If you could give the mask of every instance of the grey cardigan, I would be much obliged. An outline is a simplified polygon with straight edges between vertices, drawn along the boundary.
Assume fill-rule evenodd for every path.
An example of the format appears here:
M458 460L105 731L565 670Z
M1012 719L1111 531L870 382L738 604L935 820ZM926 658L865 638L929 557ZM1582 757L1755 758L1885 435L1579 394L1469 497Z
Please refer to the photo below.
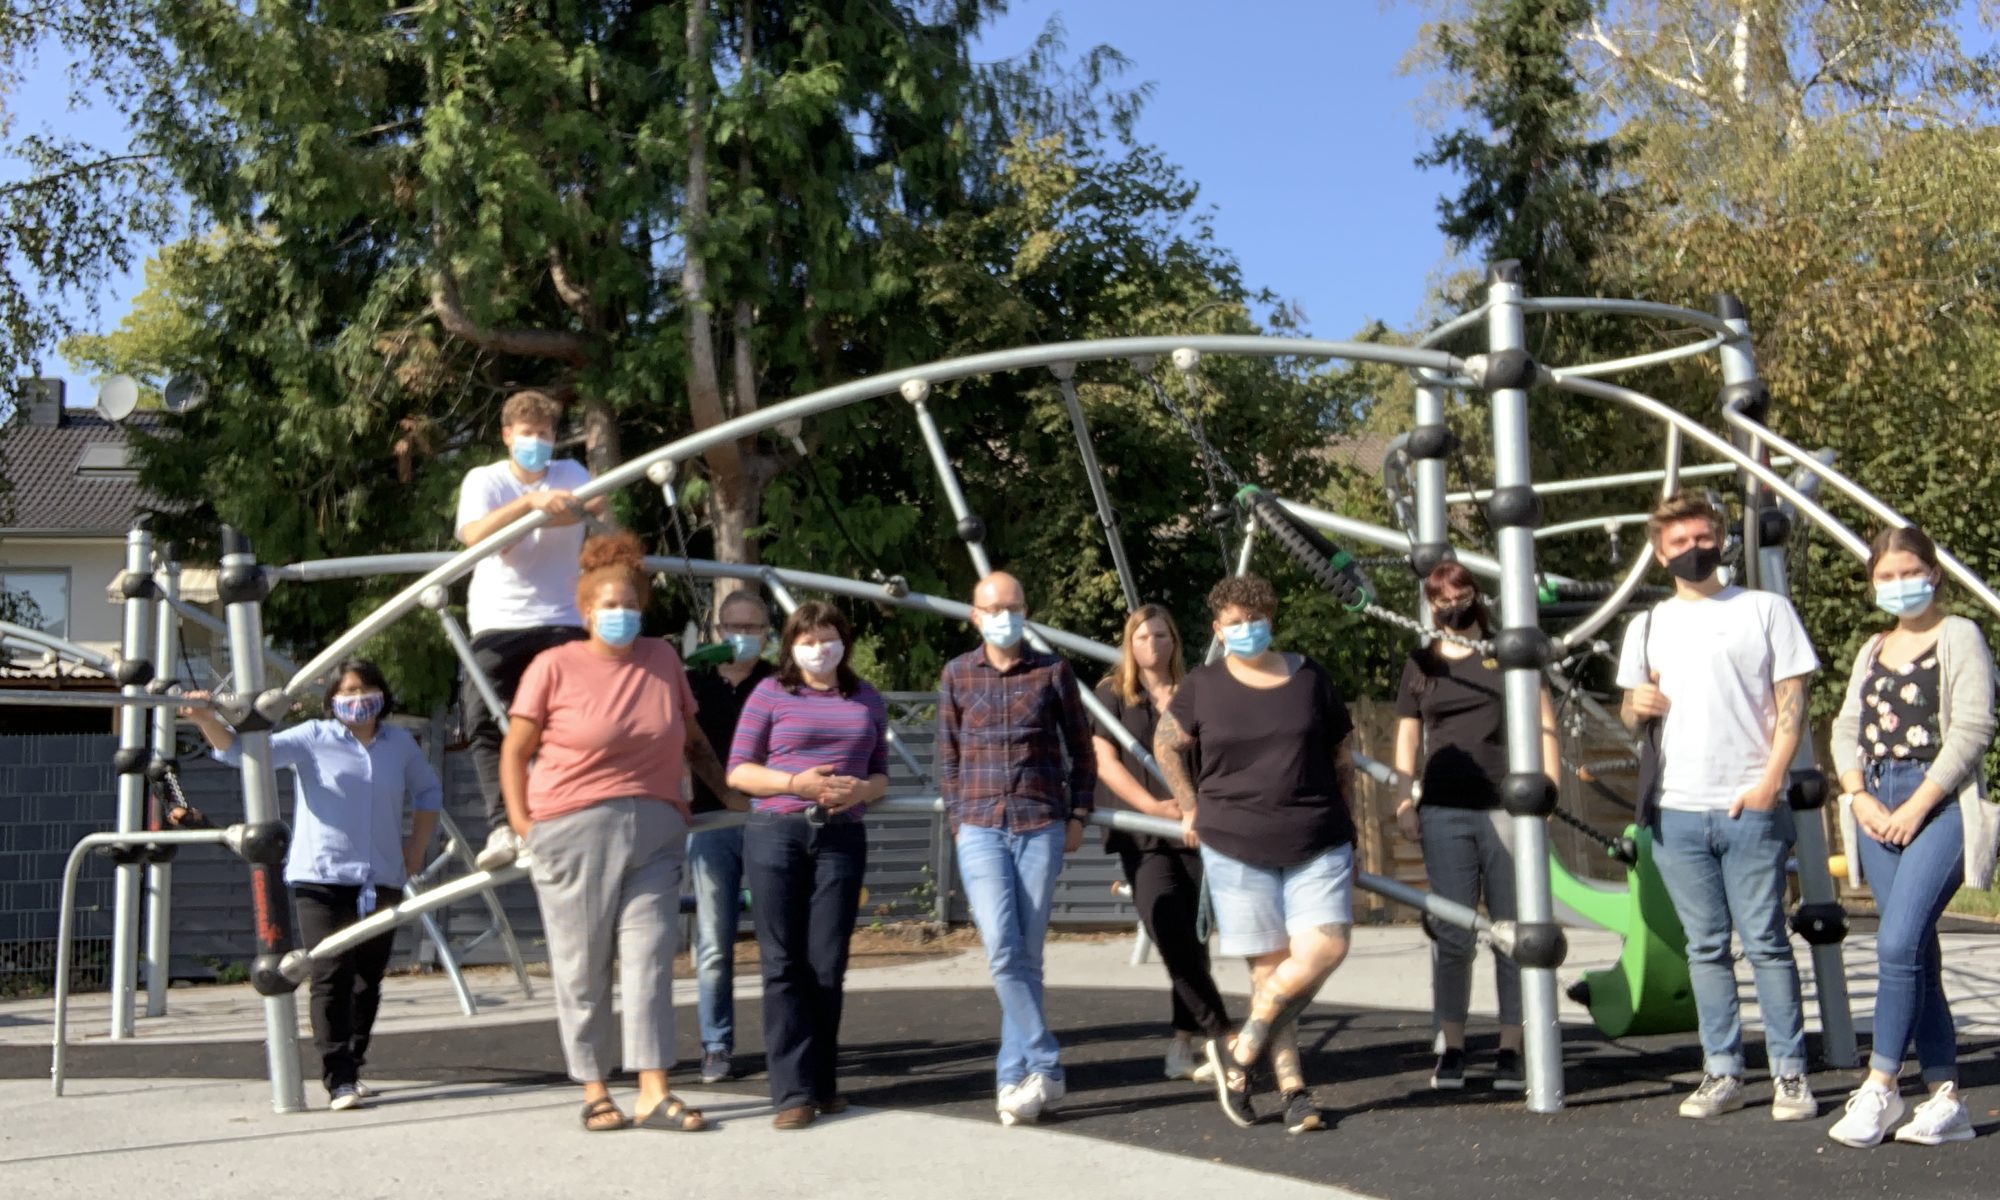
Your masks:
M1982 760L1995 732L1995 671L1993 657L1977 624L1963 617L1947 616L1939 626L1937 643L1940 673L1939 750L1926 775L1948 795L1956 792L1965 816L1967 886L1988 887L1994 867L1994 812L1985 798ZM1856 659L1843 704L1832 725L1830 751L1841 775L1862 765L1859 737L1862 688L1883 634L1878 634L1867 641Z

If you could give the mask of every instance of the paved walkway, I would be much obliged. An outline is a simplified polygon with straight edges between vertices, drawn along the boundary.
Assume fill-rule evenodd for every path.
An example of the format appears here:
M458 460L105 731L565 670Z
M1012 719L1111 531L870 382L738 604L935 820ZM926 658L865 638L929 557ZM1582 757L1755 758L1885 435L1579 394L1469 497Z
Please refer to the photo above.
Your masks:
M271 1115L262 1062L260 1000L245 987L174 990L171 1017L143 1022L136 1043L105 1038L105 997L78 997L68 1098L48 1098L48 1001L0 1004L0 1195L97 1195L139 1183L170 1196L241 1195L248 1188L315 1189L330 1170L343 1196L539 1196L680 1192L703 1198L787 1194L889 1198L1234 1194L1461 1198L1471 1188L1497 1200L1585 1193L1631 1196L1989 1196L2000 1167L2000 1140L1930 1151L1898 1146L1859 1155L1825 1141L1824 1125L1774 1126L1756 1111L1704 1126L1672 1117L1673 1102L1698 1067L1691 1036L1605 1043L1566 1002L1568 1110L1542 1118L1481 1085L1447 1098L1428 1091L1428 978L1422 934L1395 927L1358 930L1355 952L1304 1023L1310 1071L1336 1130L1309 1138L1227 1126L1202 1088L1161 1080L1156 1069L1167 1004L1159 965L1129 966L1129 940L1056 942L1049 947L1050 1009L1070 1063L1072 1095L1056 1120L1037 1130L1003 1130L992 1121L990 1065L997 1014L977 952L853 972L842 1077L858 1108L801 1135L772 1132L759 1076L692 1093L725 1128L699 1138L637 1133L599 1139L576 1129L574 1089L561 1080L545 987L530 1001L504 971L473 974L482 1015L466 1021L442 978L392 980L372 1060L393 1075L379 1104L360 1113ZM2000 1125L2000 936L1955 933L1945 939L1950 986L1967 1048L1966 1075L1982 1134ZM740 988L741 1065L761 1070L755 981ZM1847 945L1862 1028L1872 995L1871 944L1860 934ZM1579 932L1564 977L1611 959L1615 938ZM1831 1112L1856 1075L1828 1071L1814 1078ZM1222 967L1224 989L1244 993L1240 964ZM681 1047L693 1051L692 1008L682 1007ZM1482 980L1475 1007L1491 1013L1490 987Z

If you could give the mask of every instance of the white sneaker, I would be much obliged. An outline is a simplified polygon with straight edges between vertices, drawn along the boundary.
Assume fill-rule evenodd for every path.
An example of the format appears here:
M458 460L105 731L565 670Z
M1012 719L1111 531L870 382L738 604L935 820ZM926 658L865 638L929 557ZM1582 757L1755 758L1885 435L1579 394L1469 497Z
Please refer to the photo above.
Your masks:
M1192 1043L1176 1038L1171 1040L1164 1058L1163 1070L1165 1078L1171 1080L1181 1080L1193 1078L1197 1067L1197 1062Z
M1189 1078L1198 1083L1213 1083L1214 1077L1214 1067L1203 1058L1194 1068Z
M1706 1075L1695 1091L1679 1105L1679 1115L1693 1119L1707 1119L1738 1110L1745 1106L1744 1088L1741 1079L1731 1076Z
M1895 1132L1895 1141L1931 1146L1953 1141L1972 1140L1975 1135L1968 1112L1959 1097L1956 1083L1947 1083L1916 1108L1910 1121Z
M522 849L518 838L509 827L502 825L492 830L484 847L475 858L476 869L483 871L494 871L512 864Z
M1827 1132L1833 1141L1856 1148L1870 1148L1879 1144L1887 1133L1904 1115L1906 1105L1896 1091L1865 1083L1848 1096L1844 1115Z
M1000 1089L996 1102L996 1107L1001 1125L1010 1127L1020 1124L1033 1124L1038 1120L1041 1112L1041 1097L1038 1089L1032 1086L1035 1076L1018 1084L1005 1086Z
M1773 1081L1773 1097L1770 1111L1773 1119L1779 1121L1810 1121L1819 1116L1819 1104L1804 1075L1781 1076Z

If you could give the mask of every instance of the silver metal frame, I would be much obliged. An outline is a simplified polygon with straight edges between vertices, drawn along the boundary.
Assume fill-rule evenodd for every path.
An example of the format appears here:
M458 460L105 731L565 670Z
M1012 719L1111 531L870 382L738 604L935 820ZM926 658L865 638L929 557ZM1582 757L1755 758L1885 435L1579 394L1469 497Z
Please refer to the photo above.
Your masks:
M114 874L114 902L110 981L111 992L110 1035L115 1041L130 1038L135 1032L135 987L138 969L141 896L145 873L137 862L117 865ZM126 664L153 661L154 603L148 590L126 596L122 606L123 628L122 657ZM141 762L139 769L117 776L116 831L122 834L138 832L143 824L147 782ZM126 543L126 578L129 586L152 582L153 541L148 522L140 521L128 533ZM118 710L120 752L141 754L149 747L150 717L139 705L127 704ZM130 700L148 695L143 683L122 687L122 695Z

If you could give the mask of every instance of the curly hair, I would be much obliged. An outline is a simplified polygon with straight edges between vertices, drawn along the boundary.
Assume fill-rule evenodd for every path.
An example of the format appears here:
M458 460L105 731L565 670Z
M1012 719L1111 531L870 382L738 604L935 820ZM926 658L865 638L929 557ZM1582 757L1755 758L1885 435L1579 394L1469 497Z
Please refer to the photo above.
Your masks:
M1257 575L1247 573L1224 578L1212 587L1206 599L1212 614L1219 618L1222 611L1229 607L1237 607L1267 619L1275 618L1278 605L1275 590L1268 581Z
M553 428L559 424L563 411L562 403L543 391L529 389L515 392L504 403L501 413L501 428L525 422L546 424Z
M630 584L643 609L648 590L643 565L643 546L637 536L629 532L618 532L591 537L584 543L580 556L581 573L577 589L578 610L589 606L591 598L602 585L609 582L621 582Z

